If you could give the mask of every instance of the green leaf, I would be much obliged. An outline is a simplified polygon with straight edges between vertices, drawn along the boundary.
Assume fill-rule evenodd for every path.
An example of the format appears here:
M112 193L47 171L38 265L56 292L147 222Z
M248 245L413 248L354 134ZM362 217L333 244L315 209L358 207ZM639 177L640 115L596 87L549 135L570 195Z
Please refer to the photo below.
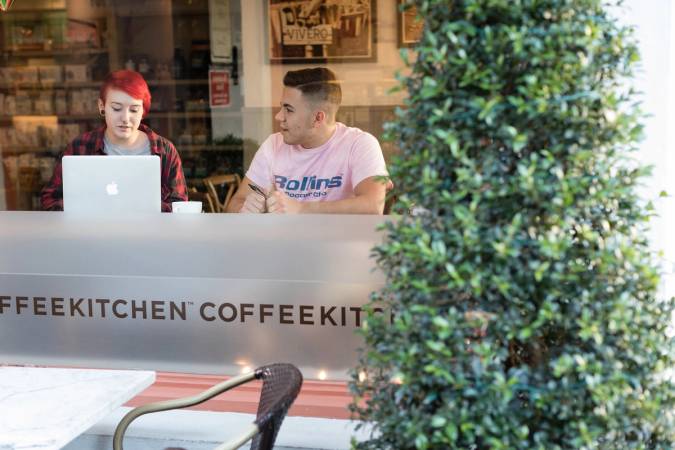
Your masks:
M644 134L640 99L630 86L638 56L634 30L615 18L615 1L409 0L424 20L424 35L408 55L410 64L398 78L404 105L375 116L392 118L383 128L395 154L388 166L402 214L381 227L382 242L372 251L382 283L371 300L396 313L393 322L370 319L361 336L364 344L351 386L356 395L351 410L374 429L372 434L354 447L359 450L426 448L431 449L616 449L673 448L675 434L675 388L665 372L675 366L671 318L675 317L675 299L662 298L659 259L648 241L655 200L639 195L651 177L634 153ZM492 319L480 321L467 312L490 312ZM391 376L406 373L404 384ZM359 381L359 371L369 375Z
M434 416L431 421L431 426L434 428L441 428L445 426L447 422L447 418L440 416Z

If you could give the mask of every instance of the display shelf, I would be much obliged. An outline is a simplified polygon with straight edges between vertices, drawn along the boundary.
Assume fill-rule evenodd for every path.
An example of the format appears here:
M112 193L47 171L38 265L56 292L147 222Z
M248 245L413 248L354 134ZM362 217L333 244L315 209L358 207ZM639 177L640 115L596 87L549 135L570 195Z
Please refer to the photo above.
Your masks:
M234 110L212 109L207 109L205 110L179 111L158 111L154 112L151 110L147 117L150 118L200 118L216 116L238 116L239 112Z
M210 118L213 113L209 110L204 111L198 111L156 112L151 112L143 119L179 119L202 118ZM27 114L0 115L0 121L11 121L13 117L19 116L24 117L56 117L60 120L87 120L100 118L99 114L92 112L93 113L75 114L37 114L33 113Z
M8 56L23 57L55 57L62 56L75 57L83 55L87 56L104 54L108 53L108 49L104 48L77 48L42 50L27 50L7 48L0 51Z
M51 159L56 160L68 144L52 145L104 124L96 105L102 80L110 71L130 67L140 69L150 88L152 99L151 111L142 122L175 144L182 158L185 175L200 183L200 176L221 171L241 171L243 163L243 145L234 140L219 139L213 128L230 119L241 120L239 108L212 110L209 106L209 85L208 72L210 61L209 0L152 2L84 0L87 5L70 0L22 0L13 5L12 10L0 15L0 141L0 169L13 176L7 167L33 171L37 161L44 173ZM13 177L15 187L7 203L9 209L34 209L39 207L39 199L23 180L21 184ZM19 134L36 134L35 139ZM18 110L31 113L8 114ZM56 114L55 111L81 113ZM47 147L34 142L51 143Z
M185 86L204 85L208 85L208 79L151 79L146 81L150 87L157 86Z
M81 114L33 114L35 113L27 114L17 114L11 115L0 115L0 122L5 122L9 121L11 122L14 117L29 117L42 118L55 117L60 120L88 120L100 118L99 114L95 113Z
M51 81L40 81L36 82L4 82L0 83L0 89L17 89L26 90L47 89L51 90L56 89L66 89L89 88L97 88L101 86L102 81L65 82Z
M0 89L66 89L89 88L100 88L102 81L69 81L63 82L44 80L46 81L28 82L0 82ZM174 80L170 79L168 80L148 80L147 82L150 87L165 86L184 86L205 85L209 84L207 79L186 79Z
M212 114L210 110L198 111L164 111L154 112L152 111L144 118L149 119L178 119L201 118L210 118Z
M64 150L66 146L65 144L57 147L23 146L4 146L0 148L0 155L12 155L34 153L47 153L54 154L59 153Z

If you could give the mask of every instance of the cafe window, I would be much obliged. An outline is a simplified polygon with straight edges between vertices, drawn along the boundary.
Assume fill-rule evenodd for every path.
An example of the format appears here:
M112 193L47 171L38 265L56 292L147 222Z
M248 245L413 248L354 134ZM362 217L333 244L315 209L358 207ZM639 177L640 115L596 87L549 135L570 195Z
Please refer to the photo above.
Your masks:
M399 51L414 42L420 27L413 16L398 13L396 0L269 0L249 2L234 0L16 0L0 17L0 210L40 210L40 189L50 179L56 159L73 138L102 124L96 102L102 79L112 70L127 68L140 72L149 84L153 106L143 122L174 143L180 155L189 189L205 193L204 178L220 174L244 174L259 145L272 133L279 130L274 118L281 97L283 75L289 70L320 66L331 68L342 82L343 99L337 120L366 131L379 138L387 161L395 151L393 145L380 140L384 123L394 117L395 107L401 104L404 93L388 93L396 85L395 72L405 69Z

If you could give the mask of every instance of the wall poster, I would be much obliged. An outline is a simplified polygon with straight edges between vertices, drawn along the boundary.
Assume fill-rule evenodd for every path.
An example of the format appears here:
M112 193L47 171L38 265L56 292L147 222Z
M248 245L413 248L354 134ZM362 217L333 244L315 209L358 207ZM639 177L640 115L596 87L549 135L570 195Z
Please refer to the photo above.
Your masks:
M268 0L268 37L270 63L298 63L352 61L376 61L375 41L376 15L375 0Z
M229 0L209 0L209 8L211 61L214 63L228 63L232 62L232 47L231 36L232 32L231 28L230 9Z
M415 45L421 38L424 25L424 20L418 16L417 9L414 5L409 7L404 11L400 11L401 0L399 0L398 24L398 47L410 47Z

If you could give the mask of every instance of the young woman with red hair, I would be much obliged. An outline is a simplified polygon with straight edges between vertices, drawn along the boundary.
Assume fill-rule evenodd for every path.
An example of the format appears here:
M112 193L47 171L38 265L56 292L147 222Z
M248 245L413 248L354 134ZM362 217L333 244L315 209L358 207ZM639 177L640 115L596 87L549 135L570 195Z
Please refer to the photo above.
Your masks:
M43 210L63 210L62 174L61 157L65 155L158 155L161 160L161 181L162 211L170 213L172 201L187 201L187 191L181 161L175 146L167 139L157 134L140 122L150 110L151 96L146 82L139 73L127 70L120 70L109 73L101 87L98 103L99 112L106 124L95 130L83 133L70 143L57 162L51 181L42 189L41 202Z

